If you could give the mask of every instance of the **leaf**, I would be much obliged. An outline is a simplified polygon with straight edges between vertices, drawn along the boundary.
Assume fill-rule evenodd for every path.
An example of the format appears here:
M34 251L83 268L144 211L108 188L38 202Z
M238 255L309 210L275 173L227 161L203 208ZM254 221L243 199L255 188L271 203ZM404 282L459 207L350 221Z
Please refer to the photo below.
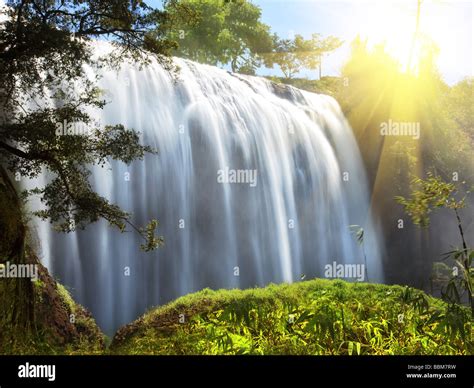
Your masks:
M306 309L298 318L295 323L297 324L305 321L313 317L315 315Z

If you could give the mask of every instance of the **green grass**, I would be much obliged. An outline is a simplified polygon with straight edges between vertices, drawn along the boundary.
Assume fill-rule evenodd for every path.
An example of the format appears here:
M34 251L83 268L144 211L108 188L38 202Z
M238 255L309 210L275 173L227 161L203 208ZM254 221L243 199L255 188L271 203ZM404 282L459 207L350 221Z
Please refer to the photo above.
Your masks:
M11 290L6 287L9 283L0 282L0 296L6 308L0 314L0 354L161 354L165 355L206 354L308 354L317 355L340 354L344 355L387 354L473 354L473 326L469 309L455 305L449 305L418 290L406 287L316 279L290 285L284 284L245 290L205 290L182 297L173 302L150 311L137 320L119 330L107 350L104 345L105 338L90 315L74 301L66 288L53 280L45 271L41 271L40 279L34 283L36 326L27 330L10 325ZM68 322L72 313L75 317L74 322Z
M321 355L340 354L344 355L369 354L473 354L472 336L473 328L470 312L467 308L447 305L441 300L428 296L421 291L406 287L316 279L291 285L285 284L246 290L206 290L185 296L169 304L152 310L136 321L118 331L109 350L113 354L306 354Z

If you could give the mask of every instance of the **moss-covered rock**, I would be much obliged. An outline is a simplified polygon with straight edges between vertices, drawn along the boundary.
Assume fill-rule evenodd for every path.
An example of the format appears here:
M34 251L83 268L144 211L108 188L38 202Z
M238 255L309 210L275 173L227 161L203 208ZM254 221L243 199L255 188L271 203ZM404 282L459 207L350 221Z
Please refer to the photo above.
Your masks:
M22 278L0 278L0 299L2 306L0 310L0 354L70 354L83 353L90 354L99 353L104 350L104 337L89 312L75 302L65 288L51 277L27 243L28 233L20 201L11 181L3 168L0 167L0 265L10 264L17 265L34 265L38 270L36 279Z
M0 354L101 354L105 348L105 338L89 312L74 301L64 286L54 280L49 274L46 268L40 264L36 257L32 256L28 260L38 266L38 279L32 280L34 293L34 321L26 327L13 324L11 315L14 303L22 303L22 301L15 301L12 291L14 279L0 279L0 298L5 307L0 313Z

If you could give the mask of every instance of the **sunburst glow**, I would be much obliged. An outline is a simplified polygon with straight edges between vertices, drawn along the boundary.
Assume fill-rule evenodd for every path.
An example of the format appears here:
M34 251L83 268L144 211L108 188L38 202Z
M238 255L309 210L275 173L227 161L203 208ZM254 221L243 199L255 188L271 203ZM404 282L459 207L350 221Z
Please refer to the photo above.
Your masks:
M428 1L424 0L419 3L415 1L399 1L389 2L385 1L370 3L370 7L364 6L364 22L360 24L360 38L367 39L368 45L384 44L388 53L396 59L404 70L408 69L409 65L417 64L422 54L422 47L424 42L434 43L442 52L450 52L460 38L456 25L448 27L443 21L452 10L453 2ZM444 55L441 59L445 65L449 65ZM419 19L417 31L417 19L418 5L419 7ZM451 59L451 66L456 65Z

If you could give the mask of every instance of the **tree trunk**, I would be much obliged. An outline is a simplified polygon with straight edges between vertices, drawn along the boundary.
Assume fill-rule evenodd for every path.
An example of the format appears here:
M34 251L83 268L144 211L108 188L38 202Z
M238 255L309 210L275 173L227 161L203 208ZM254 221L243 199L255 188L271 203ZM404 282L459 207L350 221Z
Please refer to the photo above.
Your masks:
M238 69L237 66L237 58L233 58L231 62L231 68L233 73L237 73Z

